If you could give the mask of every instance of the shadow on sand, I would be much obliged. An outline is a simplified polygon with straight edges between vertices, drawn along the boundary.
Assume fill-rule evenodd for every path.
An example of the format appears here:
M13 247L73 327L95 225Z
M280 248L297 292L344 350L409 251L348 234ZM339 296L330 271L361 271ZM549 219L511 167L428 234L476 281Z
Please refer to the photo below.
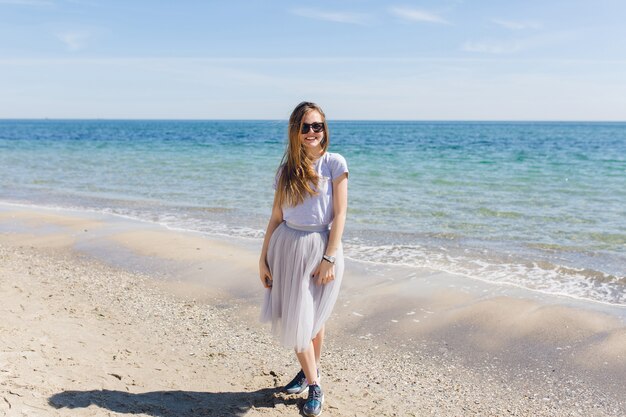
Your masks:
M300 406L295 406L303 400L276 393L276 389L269 388L251 392L221 392L217 393L186 391L158 391L142 393L130 393L121 391L103 390L77 391L65 391L52 395L47 402L56 409L67 408L71 409L88 407L93 405L119 413L136 414L141 413L156 417L193 417L244 416L251 408L273 408L280 404L294 407L294 415Z

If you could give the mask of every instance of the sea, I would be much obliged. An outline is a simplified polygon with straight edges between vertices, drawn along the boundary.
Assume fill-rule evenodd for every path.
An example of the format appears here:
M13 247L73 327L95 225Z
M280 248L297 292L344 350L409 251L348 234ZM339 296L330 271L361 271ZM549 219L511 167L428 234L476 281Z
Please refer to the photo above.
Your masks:
M348 218L344 238L345 255L356 261L434 269L477 280L602 303L626 306L626 123L574 122L461 122L393 121L329 121L331 150L346 157L350 169ZM283 120L249 121L87 120L0 120L0 201L11 204L101 212L157 223L170 228L236 238L262 240L271 209L274 176L286 146L287 122Z

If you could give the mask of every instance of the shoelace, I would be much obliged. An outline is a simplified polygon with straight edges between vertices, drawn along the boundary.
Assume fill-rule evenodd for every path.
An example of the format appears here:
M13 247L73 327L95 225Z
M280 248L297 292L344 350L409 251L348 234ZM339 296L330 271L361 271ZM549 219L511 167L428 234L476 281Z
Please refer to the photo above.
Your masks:
M310 386L309 387L309 400L315 400L320 401L322 393L321 392L321 388L317 385L312 385Z

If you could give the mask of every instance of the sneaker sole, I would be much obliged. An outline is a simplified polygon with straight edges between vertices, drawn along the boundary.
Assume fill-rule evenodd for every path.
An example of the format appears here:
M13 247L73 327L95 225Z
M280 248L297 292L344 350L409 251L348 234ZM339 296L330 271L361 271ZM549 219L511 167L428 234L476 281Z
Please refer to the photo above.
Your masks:
M304 385L300 390L292 390L284 389L284 393L285 392L288 394L295 395L300 394L308 389L308 385Z

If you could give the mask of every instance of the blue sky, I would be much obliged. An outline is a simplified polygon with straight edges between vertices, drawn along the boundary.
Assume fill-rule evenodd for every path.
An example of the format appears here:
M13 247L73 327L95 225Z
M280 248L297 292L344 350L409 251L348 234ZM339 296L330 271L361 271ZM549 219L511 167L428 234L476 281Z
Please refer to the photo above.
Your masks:
M479 0L397 1L340 0L311 2L243 0L218 1L0 0L0 118L156 118L179 119L284 119L299 100L312 100L321 104L331 119L467 120L626 120L626 2L621 0L573 1L558 0L496 1Z

